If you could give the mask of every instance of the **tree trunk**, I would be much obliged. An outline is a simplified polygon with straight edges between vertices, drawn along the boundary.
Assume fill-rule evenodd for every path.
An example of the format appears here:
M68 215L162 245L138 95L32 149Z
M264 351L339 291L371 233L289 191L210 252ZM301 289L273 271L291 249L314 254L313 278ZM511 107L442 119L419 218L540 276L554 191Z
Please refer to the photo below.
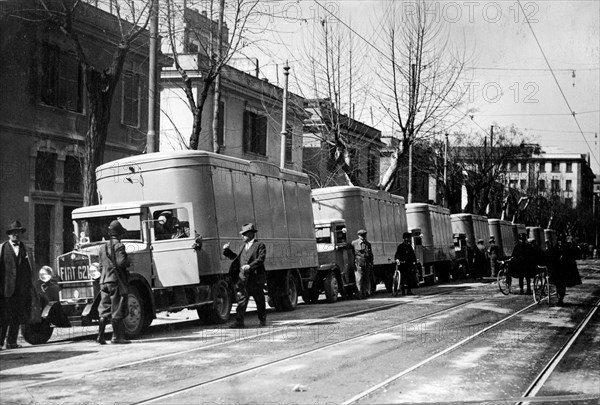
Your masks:
M197 150L199 145L199 140L200 134L202 127L202 114L205 103L208 97L209 89L214 79L209 76L207 76L203 84L203 88L201 93L198 99L197 106L194 115L194 121L192 131L190 138L190 150Z

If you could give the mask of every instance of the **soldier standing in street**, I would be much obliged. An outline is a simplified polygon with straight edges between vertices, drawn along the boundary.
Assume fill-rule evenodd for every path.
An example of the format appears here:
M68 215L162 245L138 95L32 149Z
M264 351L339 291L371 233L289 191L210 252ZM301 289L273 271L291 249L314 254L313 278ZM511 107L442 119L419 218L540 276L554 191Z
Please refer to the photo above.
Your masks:
M370 296L371 288L370 282L371 276L370 272L373 264L373 256L371 244L366 240L367 231L363 229L358 231L358 239L351 242L355 257L355 279L358 292L357 298L364 299Z
M128 314L128 271L127 273L128 260L125 247L121 240L126 231L118 220L113 220L108 227L108 232L110 239L100 250L100 262L102 267L102 271L100 279L101 295L101 300L98 308L99 318L99 331L97 342L102 345L106 344L104 334L107 321L111 322L113 330L112 344L126 344L131 342L125 338L125 330L124 319Z
M233 261L229 273L232 280L236 287L237 306L236 311L236 322L230 327L235 328L245 328L244 320L246 309L251 295L254 299L256 303L260 327L266 326L266 310L264 290L264 285L266 282L266 273L264 265L266 254L266 246L255 238L257 231L253 223L243 224L240 234L243 236L244 244L237 256L230 248L230 244L226 243L223 247L223 255Z
M403 235L403 242L397 248L395 255L396 264L400 266L401 280L401 291L402 295L414 295L411 290L413 277L413 269L416 264L416 256L410 240L412 234L406 231Z
M20 324L30 323L32 308L37 307L34 302L37 296L34 291L31 266L26 247L19 238L26 230L19 221L14 221L6 231L9 239L0 245L0 351L7 339L6 349L14 349L22 347L17 343Z

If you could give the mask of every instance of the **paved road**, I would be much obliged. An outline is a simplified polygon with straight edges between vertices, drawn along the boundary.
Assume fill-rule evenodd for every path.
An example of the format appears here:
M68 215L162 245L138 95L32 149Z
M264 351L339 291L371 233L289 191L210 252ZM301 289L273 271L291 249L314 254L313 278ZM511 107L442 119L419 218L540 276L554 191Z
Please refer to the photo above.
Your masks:
M149 332L130 345L100 347L88 338L62 341L0 353L0 403L151 403L174 404L294 403L303 404L346 403L392 403L463 402L516 403L530 390L534 401L561 401L596 404L600 398L600 315L597 309L600 296L600 261L579 262L584 284L568 290L565 307L534 304L530 296L520 295L503 296L492 281L453 283L418 289L418 296L394 298L382 291L367 301L345 301L334 304L300 305L295 312L269 314L268 328L257 328L258 321L252 312L248 317L249 328L245 330L200 326L194 313L185 311L167 316L163 314ZM74 335L86 335L84 329L70 331Z

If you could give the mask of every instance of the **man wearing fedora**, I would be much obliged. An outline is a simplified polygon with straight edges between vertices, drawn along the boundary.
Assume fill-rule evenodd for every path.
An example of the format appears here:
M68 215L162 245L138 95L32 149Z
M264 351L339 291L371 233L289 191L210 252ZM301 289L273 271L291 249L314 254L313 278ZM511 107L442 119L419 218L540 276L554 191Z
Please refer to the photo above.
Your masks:
M233 261L229 273L232 280L236 287L237 306L236 311L236 322L231 326L234 328L245 328L244 319L246 310L250 296L254 298L257 308L260 326L266 326L266 310L264 290L264 285L266 281L266 276L264 264L266 253L266 248L264 244L256 239L257 229L253 223L244 224L240 233L244 241L244 243L237 255L230 248L230 244L226 243L223 247L223 255Z
M7 230L8 240L0 245L0 301L1 305L0 312L0 350L3 346L6 338L6 349L14 349L22 347L16 343L20 324L29 323L31 318L32 300L36 298L32 280L32 271L26 247L20 239L22 234L26 231L19 221L14 221Z
M355 258L355 279L358 299L365 299L369 297L371 292L371 271L373 263L373 256L371 244L366 239L367 231L361 228L357 233L359 237L351 242Z

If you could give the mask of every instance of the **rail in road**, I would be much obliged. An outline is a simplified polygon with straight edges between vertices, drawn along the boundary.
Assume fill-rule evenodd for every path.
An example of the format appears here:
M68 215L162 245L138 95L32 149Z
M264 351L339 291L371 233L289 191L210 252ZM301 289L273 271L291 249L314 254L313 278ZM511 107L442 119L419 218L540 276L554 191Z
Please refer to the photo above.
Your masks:
M352 342L365 341L374 336L402 327L407 324L434 318L443 314L447 315L473 304L484 301L488 296L476 298L465 296L452 296L459 301L441 309L436 309L387 326L365 332L331 343L326 343L318 347L283 356L212 378L208 378L170 390L166 389L158 395L150 396L136 403L142 404L164 402L179 403L179 399L192 395L197 391L211 385L237 380L240 376L262 370L274 368L281 364ZM498 320L475 333L403 370L376 383L347 399L343 403L354 403L368 399L399 379L449 354L484 334L529 312L547 308L532 303ZM99 373L104 373L126 368L132 373L168 358L183 358L194 352L222 348L248 340L257 340L257 334L232 340L208 345L131 362L125 362L109 367L84 373L75 373L58 378L45 379L34 383L2 390L5 395L12 390L23 389L33 390L38 387L56 384L69 385L64 383L70 380L76 385L84 377ZM596 301L583 320L572 332L567 340L533 381L531 385L517 402L525 403L534 397L544 383L587 325L598 309L599 301ZM295 323L299 325L307 326L335 319L359 316L441 296L459 293L463 288L458 287L436 294L418 296L411 300L404 300L382 305L376 305L363 310L347 312L330 317Z

